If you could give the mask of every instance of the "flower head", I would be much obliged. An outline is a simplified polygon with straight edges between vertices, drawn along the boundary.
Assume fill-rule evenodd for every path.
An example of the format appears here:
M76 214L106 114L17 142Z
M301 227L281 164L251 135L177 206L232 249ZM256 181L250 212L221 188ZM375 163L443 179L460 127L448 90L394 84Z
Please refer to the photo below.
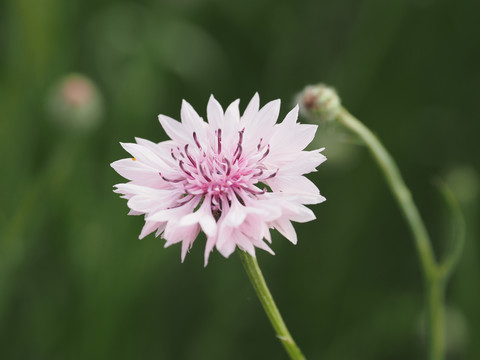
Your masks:
M123 148L133 156L111 163L112 167L130 182L116 185L116 192L127 198L131 215L145 215L145 224L140 235L140 239L155 231L166 240L166 246L182 242L181 256L183 260L201 230L206 234L205 265L214 246L226 258L238 247L254 256L256 247L274 253L264 241L271 242L270 229L275 228L294 244L298 241L291 221L304 222L315 219L313 212L304 205L320 203L325 200L315 185L303 175L311 172L326 159L321 150L303 151L315 136L316 125L302 125L297 123L298 105L288 113L282 123L276 125L281 101L275 100L259 109L259 97L256 93L241 116L239 110L239 100L234 101L225 111L213 96L209 100L207 108L208 123L204 121L185 100L181 107L181 123L164 115L159 116L160 123L171 140L157 143L137 138L135 143L123 143Z

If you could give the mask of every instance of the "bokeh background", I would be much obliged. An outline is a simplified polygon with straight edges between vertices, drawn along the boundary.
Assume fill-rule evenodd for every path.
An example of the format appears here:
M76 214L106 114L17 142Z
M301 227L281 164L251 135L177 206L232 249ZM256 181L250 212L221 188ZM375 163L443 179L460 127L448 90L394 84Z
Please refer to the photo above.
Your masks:
M324 81L336 87L346 107L377 133L396 158L440 253L448 239L448 216L431 179L445 178L460 200L468 226L466 251L447 291L449 359L480 359L480 251L478 241L479 132L480 34L478 22L480 2L439 0L239 1L201 0L137 1L85 0L4 0L0 2L0 143L1 154L0 205L0 359L286 359L235 253L228 260L213 252L208 268L203 267L203 239L198 239L183 265L180 261L180 245L164 249L164 241L150 236L141 241L137 239L144 219L127 215L127 203L112 192L112 185L123 181L108 164L127 155L118 143L132 141L135 136L161 142L166 137L156 118L159 113L178 118L182 99L187 99L203 116L211 93L225 105L239 97L244 107L257 90L263 101L282 98L282 116L291 108L295 94L308 84ZM422 279L411 236L376 166L365 149L351 137L329 125L321 125L315 146L326 146L327 161L311 176L328 200L313 208L319 220L296 226L300 241L295 247L276 233L273 244L276 257L260 252L257 256L290 330L309 359L425 359L422 323L424 305Z

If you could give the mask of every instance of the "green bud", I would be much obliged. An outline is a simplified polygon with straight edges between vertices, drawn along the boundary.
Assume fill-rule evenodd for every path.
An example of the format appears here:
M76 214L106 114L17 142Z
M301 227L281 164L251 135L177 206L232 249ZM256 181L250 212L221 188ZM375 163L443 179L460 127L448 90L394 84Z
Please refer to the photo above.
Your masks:
M314 121L333 121L339 112L341 107L340 98L334 89L323 84L316 85L309 85L298 95L297 100L300 107L300 111L302 115Z

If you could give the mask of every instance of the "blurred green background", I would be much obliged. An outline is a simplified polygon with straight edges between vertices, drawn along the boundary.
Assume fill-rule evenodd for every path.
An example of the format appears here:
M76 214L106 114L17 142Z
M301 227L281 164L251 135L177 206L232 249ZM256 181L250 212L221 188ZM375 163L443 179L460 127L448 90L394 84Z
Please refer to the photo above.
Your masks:
M131 142L135 136L161 142L166 137L156 119L159 112L179 119L181 99L186 99L204 116L208 98L212 92L224 106L239 97L244 107L257 90L263 103L281 97L283 115L291 108L294 95L308 84L323 81L336 87L346 107L376 132L396 158L440 252L448 237L448 218L431 180L438 175L446 179L458 196L467 219L467 249L447 291L449 359L480 359L480 251L478 242L479 196L479 134L480 32L478 21L480 2L439 0L239 1L202 0L136 1L82 0L3 0L0 4L0 142L2 158L0 225L0 359L287 359L270 326L235 253L228 261L214 251L207 269L203 267L203 239L198 239L183 265L180 261L180 246L163 249L164 241L150 236L141 241L137 240L144 219L127 215L127 203L112 192L112 185L124 181L108 164L126 156L118 141ZM258 258L272 291L294 337L309 359L425 359L423 328L423 283L411 236L378 170L366 150L330 126L321 126L315 146L326 146L327 160L312 177L328 200L313 208L319 220L296 226L300 240L296 247L275 233L272 256L259 251Z

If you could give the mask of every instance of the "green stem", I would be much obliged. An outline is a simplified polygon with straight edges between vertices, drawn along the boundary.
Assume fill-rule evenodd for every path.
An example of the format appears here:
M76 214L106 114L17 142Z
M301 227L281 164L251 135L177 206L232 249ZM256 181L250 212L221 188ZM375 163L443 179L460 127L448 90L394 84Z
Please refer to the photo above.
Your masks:
M432 246L426 228L414 203L410 192L406 186L402 178L399 170L393 159L375 135L363 124L346 110L342 108L337 118L338 122L358 135L363 141L369 149L383 173L394 195L409 225L414 237L416 247L420 257L423 273L426 279L432 278L436 271L436 261Z
M429 360L443 360L445 357L445 331L446 326L445 319L445 307L444 303L445 291L445 281L441 276L437 276L427 284L428 312L427 318L429 333L428 332Z
M292 337L289 332L269 290L260 269L256 258L243 251L238 251L244 267L256 292L259 299L278 337L292 360L305 360L304 356Z
M427 322L430 360L443 360L445 349L445 325L444 292L447 274L458 260L461 246L457 246L458 250L447 264L448 271L442 271L436 260L428 233L417 208L414 203L410 192L406 186L398 168L393 159L375 135L363 124L342 107L336 119L340 124L357 134L366 145L377 162L412 232L419 257L426 285L428 312L428 318Z

